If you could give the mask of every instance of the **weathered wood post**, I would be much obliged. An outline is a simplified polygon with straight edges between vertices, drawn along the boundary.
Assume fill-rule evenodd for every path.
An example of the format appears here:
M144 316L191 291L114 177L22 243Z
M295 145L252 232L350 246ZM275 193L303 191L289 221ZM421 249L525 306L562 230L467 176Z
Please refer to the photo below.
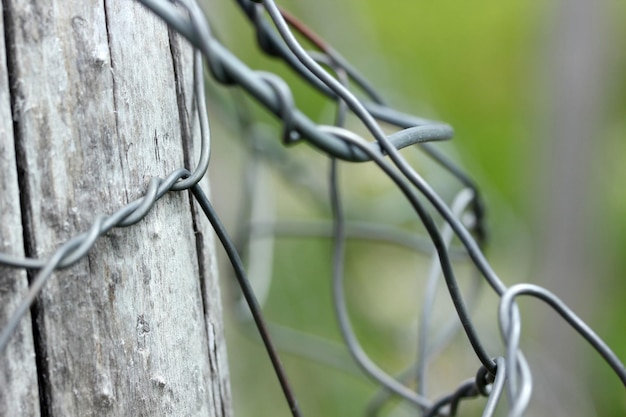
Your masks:
M70 238L89 229L97 214L110 214L143 195L150 176L165 176L179 167L193 168L199 149L191 141L199 136L192 95L192 51L182 39L168 31L164 24L136 2L125 0L3 0L0 45L0 252L44 258ZM129 228L115 229L100 239L88 255L72 267L54 274L28 317L24 319L6 351L0 357L0 416L227 416L231 414L227 368L211 226L199 214L186 191L165 195L142 222ZM0 327L4 324L27 287L25 271L0 267Z

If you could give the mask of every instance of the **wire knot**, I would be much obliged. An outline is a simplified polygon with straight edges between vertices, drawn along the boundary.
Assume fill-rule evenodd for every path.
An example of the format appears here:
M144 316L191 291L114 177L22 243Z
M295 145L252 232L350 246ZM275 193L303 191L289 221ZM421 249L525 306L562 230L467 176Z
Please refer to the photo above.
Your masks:
M490 372L484 365L481 365L477 372L475 379L475 385L480 395L485 396L489 396L491 391L491 387L495 379L496 373L498 372L497 367L497 361L494 370L495 373Z
M278 105L278 110L279 116L283 124L282 135L281 133L282 141L286 146L299 140L300 136L296 129L294 120L295 104L293 96L290 89L284 80L272 73L257 71L257 74L275 93Z

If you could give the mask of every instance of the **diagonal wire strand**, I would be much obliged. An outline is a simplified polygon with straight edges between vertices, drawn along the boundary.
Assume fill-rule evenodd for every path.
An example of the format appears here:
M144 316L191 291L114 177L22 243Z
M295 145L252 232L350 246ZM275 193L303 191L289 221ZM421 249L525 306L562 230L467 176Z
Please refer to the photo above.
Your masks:
M19 258L0 252L0 265L39 270L25 295L0 331L0 354L4 351L20 321L56 270L69 267L84 258L98 239L114 227L128 227L142 220L164 194L173 191L189 190L211 223L227 254L293 416L302 415L262 313L262 309L249 283L240 257L224 226L198 183L206 174L210 163L210 134L204 93L202 57L215 80L226 85L236 85L277 116L282 123L281 142L285 145L301 142L309 143L331 158L329 183L333 221L333 287L336 313L348 349L362 369L382 386L425 411L427 415L455 415L462 400L482 395L488 397L482 415L492 416L506 386L510 416L523 416L532 396L532 377L530 367L520 349L521 316L515 300L521 295L530 296L548 304L601 355L625 386L626 369L618 357L599 336L555 295L543 288L532 284L519 284L506 288L481 251L487 235L484 223L484 209L478 188L471 178L429 142L448 139L453 135L450 125L405 114L388 106L373 86L334 49L293 15L278 7L274 0L236 0L254 27L259 46L268 55L281 58L303 79L337 103L336 126L320 125L298 110L288 84L277 74L252 70L214 37L205 15L194 0L139 0L142 4L162 18L170 27L184 36L199 50L194 53L194 103L200 120L201 152L194 170L178 169L165 178L152 178L143 196L110 215L96 216L89 230L65 242L47 259ZM344 252L346 239L351 235L350 222L344 218L337 176L338 159L353 162L371 161L391 180L407 199L420 219L435 250L444 280L464 332L481 366L476 377L462 383L448 394L434 401L425 396L425 366L430 353L425 330L431 323L429 302L425 302L418 362L417 393L382 370L367 355L351 328L343 286ZM488 354L459 287L452 263L453 254L459 250L449 248L448 230L452 230L476 268L500 298L498 318L505 351L503 356L494 358ZM455 212L403 157L399 149L416 145L470 190L474 224L467 228ZM375 140L371 143L343 126L348 112L357 116ZM269 225L254 225L237 233L254 235L269 227L271 235L280 232L282 222ZM441 232L421 198L426 200L445 221ZM305 52L291 30L297 31L318 50ZM401 130L389 135L384 133L378 122L390 123ZM360 100L351 89L350 81L371 101ZM398 234L390 233L388 239L404 242ZM323 66L334 72L332 76Z

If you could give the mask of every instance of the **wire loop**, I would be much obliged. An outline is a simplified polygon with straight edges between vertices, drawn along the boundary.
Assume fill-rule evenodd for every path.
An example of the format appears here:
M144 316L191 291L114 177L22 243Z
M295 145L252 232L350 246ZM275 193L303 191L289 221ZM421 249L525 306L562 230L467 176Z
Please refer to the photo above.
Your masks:
M236 86L271 112L282 122L280 140L271 143L275 148L259 146L260 130L244 105L236 107L242 136L254 136L251 154L272 161L288 161L289 153L279 146L305 141L329 157L330 163L328 180L329 204L320 191L276 163L272 164L291 184L307 190L319 206L331 211L332 218L316 223L291 222L277 217L257 221L250 207L244 207L236 242L241 244L266 235L277 239L288 236L332 238L332 272L333 304L347 353L333 342L310 336L303 344L290 346L291 350L306 357L319 357L321 350L330 354L326 362L355 373L356 366L344 363L349 352L358 368L381 387L370 403L368 415L375 415L395 395L425 416L456 416L463 400L482 396L487 398L482 416L491 417L506 390L509 417L522 416L530 403L533 386L531 369L521 349L521 314L515 300L523 294L548 304L600 354L625 386L626 369L618 357L599 336L553 293L534 284L516 284L508 288L491 267L482 250L488 236L483 199L474 181L430 142L451 139L454 130L447 124L407 114L388 106L375 88L334 49L296 17L278 7L274 0L235 0L251 23L259 48L268 56L280 58L307 84L325 95L336 110L334 125L316 123L298 109L288 82L275 73L252 70L214 37L209 22L195 0L139 0L196 48L194 55L194 101L200 128L200 156L194 169L178 168L165 178L151 177L144 195L109 215L96 215L88 230L63 243L46 259L21 258L0 252L0 266L39 270L19 304L6 323L0 323L0 354L4 351L22 319L55 271L69 267L85 258L99 238L115 227L130 227L144 219L161 197L171 191L188 190L212 225L228 257L243 298L251 313L243 318L252 320L260 335L292 416L302 415L270 331L293 335L299 332L266 322L263 314L264 294L256 298L239 252L199 183L210 166L211 144L203 80L203 57L212 78L222 85ZM346 244L351 237L393 243L430 255L432 261L419 320L417 359L403 372L393 377L369 356L352 328L344 282ZM351 221L344 212L338 171L340 161L372 163L387 177L407 201L426 233L419 235L393 226ZM427 367L461 330L475 356L478 372L435 401L427 397ZM497 316L505 351L495 355L488 349L472 314L482 281L500 298ZM399 151L415 145L460 183L460 189L450 206ZM455 313L433 338L434 305L438 287L445 285ZM456 268L459 262L471 262L475 273L468 289L460 284ZM345 127L349 112L358 118L367 132L362 135ZM249 179L258 175L256 159L248 166L246 192L254 188ZM298 32L314 50L306 52L292 31ZM273 279L270 259L266 262L267 292ZM399 129L389 135L383 131L381 122ZM258 203L252 194L246 200L249 206Z

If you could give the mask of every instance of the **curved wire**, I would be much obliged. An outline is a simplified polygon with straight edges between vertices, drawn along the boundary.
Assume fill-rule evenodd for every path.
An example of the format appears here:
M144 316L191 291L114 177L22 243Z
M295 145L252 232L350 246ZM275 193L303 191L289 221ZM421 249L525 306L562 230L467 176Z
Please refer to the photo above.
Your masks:
M83 258L96 242L98 238L114 227L126 227L136 223L147 215L156 200L162 197L179 179L189 175L189 171L182 169L177 169L164 180L157 178L152 178L145 196L130 203L110 216L98 216L88 232L78 235L64 244L46 261L40 260L28 259L22 264L43 264L43 267L30 285L26 294L0 333L0 353L3 352L21 320L56 269L69 266ZM21 264L21 260L17 260L16 267Z
M431 321L431 317L440 270L436 252L434 252L423 297L422 309L419 320L418 329L418 345L416 362L396 376L397 380L406 381L416 379L416 392L423 397L427 397L425 388L427 359L444 348L458 331L459 327L458 320L452 320L447 326L441 326L443 329L433 343L428 344L429 329L428 325ZM452 210L458 218L473 200L473 193L471 189L467 188L460 191L454 199L452 205ZM392 397L392 393L381 388L368 404L366 415L375 416L388 400ZM452 232L448 225L444 224L441 234L448 247L452 238ZM475 279L470 296L474 294L481 281Z
M329 183L330 201L333 220L333 245L332 278L333 302L341 333L350 353L362 369L373 378L394 392L421 407L427 407L429 403L425 397L420 396L388 375L372 361L362 348L352 328L347 307L343 284L345 245L345 221L339 193L338 172L338 164L336 158L331 158L330 162ZM341 129L345 119L346 109L350 104L340 99L337 113L336 128ZM346 73L342 71L337 74L341 76L336 82L345 87L347 83Z
M416 252L426 254L432 253L434 247L431 241L427 238L397 227L384 224L362 221L345 221L346 240L356 239L380 242L398 246ZM332 223L325 220L278 220L274 222L255 222L250 227L250 235L261 237L272 235L294 238L332 238ZM448 249L451 258L467 260L466 252L461 248L453 246Z
M261 77L274 91L279 102L280 112L280 116L283 126L283 130L281 136L283 144L288 145L296 142L299 138L298 132L295 129L293 117L293 110L295 107L295 102L291 91L285 81L273 73L257 71L257 75Z
M181 191L189 188L201 180L208 170L211 151L210 131L203 79L203 68L200 53L196 51L193 58L194 72L194 96L200 127L200 155L198 163L192 171L185 174L181 171L176 171L164 180L168 184L175 175L177 182L173 184L166 190L159 188L161 179L155 177L151 179L145 195L129 205L133 208L127 208L132 212L116 226L123 227L129 226L141 220L149 211L157 200L167 191ZM25 257L16 257L0 252L0 264L17 268L38 269L45 268L50 260L37 259ZM67 268L81 258L86 253L75 249L73 254L66 254L54 268Z
M428 409L424 417L434 417L440 414L441 409L446 406L449 406L450 410L448 414L451 417L456 415L459 403L463 399L475 397L479 395L474 378L465 381L452 393L444 396L434 403L431 408Z
M301 413L296 399L283 366L276 349L272 341L261 311L261 308L256 298L253 290L246 276L245 269L237 251L233 243L206 195L197 183L191 189L194 196L213 227L230 261L243 294L250 308L252 315L276 374L293 417L300 417Z
M281 13L289 25L314 44L332 64L329 64L336 68L340 68L352 81L376 103L382 103L383 99L365 77L364 77L354 68L336 51L320 37L292 14L281 8ZM258 26L255 26L258 31Z
M399 174L391 168L385 160L372 153L372 159L392 180L403 192L419 215L438 252L444 275L452 300L469 341L478 357L487 356L480 339L477 335L457 284L447 251L438 230L429 214L425 212L413 191ZM404 391L403 386L387 375L383 375L362 350L352 332L344 312L339 309L339 313L344 317L340 322L343 329L344 337L355 359L368 374L403 397L410 400L419 406L424 406L425 402L421 401L421 397L416 397ZM366 150L367 148L362 139L351 131L331 126L321 126L320 128L332 133L345 140L349 141L354 145ZM334 272L336 277L340 276L342 245L336 243L338 247L336 251ZM338 243L343 242L342 222L336 220L335 236ZM494 364L489 357L483 363L490 371L494 371ZM341 301L341 285L335 284L336 299ZM333 206L337 209L338 201L334 201ZM335 212L335 219L340 214L340 210ZM335 200L335 191L331 194ZM335 282L340 281L338 277Z
M371 153L371 158L388 177L398 186L417 213L434 245L438 255L447 287L465 333L477 356L484 366L491 371L495 371L495 364L488 355L477 334L457 283L448 252L438 229L430 215L423 207L414 191L402 176L392 168L390 164L377 154ZM336 135L342 139L350 142L355 146L361 147L364 151L368 151L363 139L351 131L331 126L321 126L320 128Z
M500 295L506 288L489 265L475 241L465 227L454 217L449 208L427 183L414 171L399 153L397 149L390 143L375 120L358 99L339 82L320 67L302 48L289 29L278 8L273 0L263 0L263 4L287 45L302 63L340 97L364 124L375 138L381 147L383 152L387 154L398 168L428 199L452 227L468 250L470 255L487 280ZM452 269L445 254L445 249L438 233L430 233L436 230L435 224L426 226L438 250L440 257L444 256L446 260L442 260L442 268L449 282L449 286L456 287ZM495 371L495 365L482 346L479 339L473 335L473 329L468 336L476 354L484 365L491 371ZM427 212L419 215L423 223L432 222ZM454 302L458 307L464 303L460 297ZM462 319L467 332L471 322ZM352 139L349 143L357 144ZM361 140L357 141L362 144Z
M378 372L373 363L367 359L361 360L362 363L366 362L366 368L369 369L368 373L373 373L378 375L377 378L385 378L385 375L381 376L383 372ZM343 119L345 116L345 111L342 112L342 108L346 107L341 105L344 103L340 99L339 103L337 119L337 124L339 125L343 123ZM321 62L325 64L334 69L332 61L331 61L322 55L315 55L316 61ZM347 81L344 77L341 81L342 85L346 85ZM387 377L387 384L392 383L390 377ZM354 353L354 344L353 344L351 349ZM471 190L469 193L471 201ZM338 71L338 76L342 73ZM364 354L360 357L366 357ZM359 345L357 340L356 345ZM345 334L350 332L344 332ZM342 316L345 318L346 316Z
M279 57L285 61L289 66L311 85L330 98L336 99L336 94L317 78L313 76L279 39L271 29L269 23L262 17L260 5L255 4L251 1L243 0L235 0L256 29L258 45L263 52L270 56ZM355 81L364 92L377 103L383 103L382 99L366 79L362 76L344 59L325 42L298 19L281 9L281 12L293 27L335 62L336 66L342 67L353 81Z
M342 99L362 122L374 137L381 147L383 152L387 154L404 175L421 191L437 210L451 226L462 242L467 248L470 255L487 280L497 293L501 295L506 288L484 257L476 242L467 230L452 214L449 208L431 187L413 170L387 138L374 118L360 101L348 90L319 66L303 49L290 31L278 8L273 0L263 0L262 3L288 47L300 61L307 68Z
M550 306L603 357L621 381L626 387L626 368L617 356L595 332L554 294L542 287L532 284L525 283L512 286L504 293L500 300L498 313L501 333L507 349L507 367L510 371L516 365L515 361L518 350L521 323L519 317L515 318L515 298L521 295L530 295L543 301ZM515 381L510 377L508 388L511 392L511 397L524 406L518 406L512 415L521 415L530 394L520 394ZM520 391L531 390L524 382L527 376L522 375L523 386Z
M207 171L210 157L210 136L204 91L202 66L197 54L194 55L194 92L197 110L203 113L199 115L201 131L201 155L197 166L192 173L184 169L177 169L164 180L155 177L151 179L147 192L143 197L130 203L109 217L99 216L93 224L89 232L73 238L56 251L54 255L47 261L32 259L21 259L0 254L0 261L16 267L43 267L30 286L27 293L0 332L0 353L4 351L20 320L26 313L45 284L52 275L55 269L69 266L83 257L100 237L113 227L127 227L140 221L150 210L156 201L170 190L178 191L190 188L212 224L231 259L241 286L269 355L293 416L297 417L301 415L284 370L264 324L261 312L245 276L238 256L233 257L234 248L206 197L197 184ZM187 5L193 8L195 3L191 2Z
M506 362L504 358L500 357L496 359L496 371L495 378L488 396L488 400L483 410L482 417L492 417L495 413L496 407L501 397L507 377L507 373Z
M280 10L285 20L322 51L328 58L334 68L342 68L349 76L373 101L362 103L370 114L377 119L401 128L408 128L414 126L436 124L444 126L439 122L420 118L400 112L385 105L382 98L363 76L358 73L338 52L334 50L313 31L296 18L282 9ZM259 12L259 6L245 0L237 0L238 5L242 8L255 27L260 48L269 55L280 57L296 72L318 90L332 98L339 99L335 89L330 88L310 72L304 64L290 50L269 27L268 22L264 20ZM438 150L427 143L420 143L420 148L465 185L474 191L475 197L473 204L473 210L477 219L475 229L479 245L483 245L487 237L487 233L484 223L485 209L479 190L475 183L470 177ZM450 136L453 133L451 127L446 125L450 132ZM309 52L311 56L316 56Z
M372 133L383 151L389 155L394 163L407 179L417 187L435 207L452 227L468 251L478 268L497 293L501 295L505 292L506 288L486 261L479 247L462 224L452 217L449 209L432 189L408 165L398 153L396 143L401 143L404 137L408 143L414 143L422 138L419 128L394 138L393 146L379 128L371 114L349 91L333 78L329 76L311 59L304 53L286 25L281 12L277 8L272 0L266 0L261 2L265 7L287 45L299 61L320 81L331 90L357 114ZM478 356L486 367L495 373L496 363L486 358L486 353L481 351L479 344L472 342L472 335L462 317L461 318L469 338ZM508 367L513 376L518 365L524 375L528 371L526 367L519 364L523 362L521 352L516 353L518 363ZM511 302L509 313L515 323L519 325L519 319L515 305ZM463 316L462 299L460 304L455 303L460 316ZM511 339L510 347L517 352L516 341ZM436 245L442 258L445 250ZM511 337L515 337L516 331L508 332ZM337 232L336 239L340 240L341 234ZM442 267L445 271L445 263L442 259ZM448 281L449 288L455 288ZM319 129L323 131L329 129Z
M183 179L173 186L172 191L178 191L189 188L199 182L205 175L208 171L211 153L211 138L205 92L202 57L200 51L195 51L193 60L194 70L194 78L193 82L194 90L194 98L196 106L196 114L198 115L200 130L200 153L199 160L195 168L191 173L188 178Z
M249 208L245 209L239 217L244 226L235 232L239 233L238 251L247 264L248 276L255 289L255 293L260 305L264 307L270 292L273 279L274 245L274 234L266 234L260 239L254 239L249 226L257 222L260 215L273 220L276 215L272 199L273 189L267 181L262 181L262 175L258 162L248 161L247 167L255 176L244 174L246 184L243 189L248 193L243 198L251 204ZM249 321L251 318L244 300L241 296L235 303L235 308L238 313L236 317L242 321ZM244 213L249 216L243 218Z
M417 394L397 381L377 366L369 357L362 348L351 326L346 304L343 284L345 241L344 218L340 200L337 175L337 159L331 159L330 174L330 196L334 222L333 257L332 266L333 286L333 302L341 333L346 344L353 358L365 373L384 386L398 395L420 407L426 408L430 407L430 402L425 398Z
M275 91L265 80L249 68L215 39L211 34L208 23L200 9L193 1L184 0L178 0L189 12L189 17L184 16L175 5L164 0L140 0L140 2L161 17L165 22L184 36L195 46L203 52L215 79L223 84L236 84L242 87L250 94L280 118L283 111L282 101ZM339 141L319 130L313 122L296 108L293 108L292 115L294 130L311 144L321 150L337 158L357 162L361 162L369 160L364 152L346 145L344 141ZM452 135L452 130L448 125L440 124L429 124L420 126L413 126L405 132L399 131L391 138L393 145L402 148L416 143L449 139ZM379 151L378 145L374 142L369 145Z
M496 407L501 397L507 377L506 362L504 358L500 357L495 359L496 367L496 371L492 380L484 381L486 375L493 376L482 366L475 378L466 380L452 393L444 396L434 403L430 409L426 410L425 417L433 417L440 414L441 409L446 406L450 407L447 416L453 417L457 415L458 408L462 400L477 397L483 394L489 398L483 410L482 417L490 417L494 415Z
M374 88L337 53L293 16L278 8L273 0L255 1L237 0L254 23L259 43L266 53L284 59L309 82L337 102L337 126L320 126L311 121L296 108L289 86L275 74L252 71L214 38L204 14L194 0L139 0L200 50L213 77L223 84L240 86L282 120L283 144L290 144L301 137L332 157L330 182L334 224L333 282L335 305L346 344L360 366L382 385L433 415L448 405L451 415L455 414L461 399L486 393L487 385L492 384L483 416L492 416L506 384L510 416L521 416L529 403L532 392L532 378L529 366L520 349L521 319L515 300L520 295L528 295L546 302L595 348L626 386L626 369L614 352L556 296L544 288L529 284L520 284L507 288L492 269L481 250L486 234L483 222L484 210L475 183L435 148L424 142L447 139L452 136L451 126L405 114L386 106ZM351 328L343 287L343 258L345 241L349 234L343 217L337 181L337 158L352 161L373 161L400 189L416 211L434 245L448 290L466 335L483 367L475 379L466 381L454 392L432 403L420 391L414 392L378 368L366 355ZM210 135L202 80L203 68L200 52L194 52L194 98L200 119L201 147L199 160L194 170L178 169L164 179L152 177L144 195L109 216L97 216L88 231L67 241L46 260L14 257L0 252L0 264L19 268L40 269L20 303L0 332L0 353L5 349L19 322L55 270L70 266L84 257L100 237L113 227L126 227L141 221L166 192L189 189L211 222L228 255L293 415L299 417L300 411L275 348L269 336L261 311L234 246L198 182L207 173L210 157ZM478 270L501 298L498 312L500 329L506 350L505 358L492 359L487 353L476 331L454 274L450 259L447 227L453 230ZM455 213L399 153L399 149L419 143L424 151L475 193L472 201L476 224L469 230ZM348 108L360 119L376 141L370 142L342 127ZM426 198L446 222L441 233L421 202L417 191ZM321 53L306 53L293 35L290 28L299 31L319 49ZM358 99L348 88L349 78L374 102L367 103ZM377 121L391 123L403 130L386 136ZM262 3L278 31L279 37L264 18ZM329 66L338 75L334 78L319 65ZM420 352L431 353L422 346Z

